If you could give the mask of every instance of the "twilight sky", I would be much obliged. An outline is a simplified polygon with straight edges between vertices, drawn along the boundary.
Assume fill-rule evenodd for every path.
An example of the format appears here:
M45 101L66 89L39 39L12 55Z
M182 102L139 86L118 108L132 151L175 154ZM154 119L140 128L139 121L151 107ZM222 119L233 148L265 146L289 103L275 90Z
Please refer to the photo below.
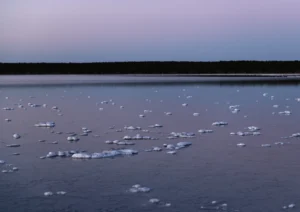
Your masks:
M0 62L85 62L108 61L164 61L168 60L187 61L250 60L300 60L300 0L0 0Z

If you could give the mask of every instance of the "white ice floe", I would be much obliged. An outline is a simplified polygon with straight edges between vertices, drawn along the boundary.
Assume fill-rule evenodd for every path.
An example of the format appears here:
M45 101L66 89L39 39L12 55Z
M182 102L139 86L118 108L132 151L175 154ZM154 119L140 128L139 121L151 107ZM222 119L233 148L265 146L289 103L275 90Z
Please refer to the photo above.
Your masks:
M291 115L291 112L286 110L287 111L281 111L277 113L280 115Z
M68 136L67 139L69 141L78 141L80 139L75 136Z
M229 106L230 111L235 114L236 112L237 114L240 110L239 107L241 106L239 105L233 105Z
M129 126L125 126L124 129L127 130L140 130L143 128L139 127Z
M199 113L193 113L193 116L199 116L201 114Z
M5 110L10 111L15 109L13 108L5 107L1 109Z
M155 204L159 203L160 201L160 200L156 198L153 198L149 200L150 203Z
M9 144L5 146L9 147L20 147L22 145L18 144Z
M172 136L168 137L169 139L180 138L193 138L195 137L195 133L189 132L171 132L170 135Z
M201 129L197 131L202 134L207 133L213 133L213 130L205 129Z
M55 127L55 122L41 122L34 125L36 127L49 127L50 128Z
M247 145L243 143L238 143L237 146L240 147L245 147Z
M182 106L185 107L189 105L187 103L183 103Z
M21 136L18 134L13 134L13 138L15 139L19 139Z
M57 191L56 194L59 195L64 195L68 192L62 191Z
M165 115L169 116L173 114L170 112L165 112Z
M5 161L4 160L0 160L0 164L5 164Z
M280 106L278 105L273 105L274 108L278 108Z
M47 196L52 196L53 194L53 192L47 191L48 192L44 192L44 196L49 197Z
M220 121L218 122L214 122L213 121L212 126L224 126L228 125L228 122Z
M162 125L158 124L153 124L155 125L150 125L149 128L159 128L164 127Z
M6 122L11 122L11 119L5 119Z
M271 147L271 144L261 144L261 147Z
M144 114L140 114L139 116L140 118L144 118L146 116Z
M147 187L142 187L141 185L137 184L135 185L133 185L129 190L129 192L134 193L142 192L143 193L147 193L151 191L151 189Z

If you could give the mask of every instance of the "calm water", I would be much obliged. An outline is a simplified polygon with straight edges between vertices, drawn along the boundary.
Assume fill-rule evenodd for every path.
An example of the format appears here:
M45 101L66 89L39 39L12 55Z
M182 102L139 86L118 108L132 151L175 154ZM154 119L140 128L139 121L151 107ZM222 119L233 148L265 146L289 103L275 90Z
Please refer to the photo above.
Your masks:
M283 206L295 203L297 208L291 210L297 211L300 206L300 165L299 161L300 141L296 138L282 139L300 131L300 102L294 100L300 97L299 81L289 82L285 79L270 82L270 78L204 78L136 77L52 76L41 77L35 76L2 76L0 80L0 108L10 107L15 109L10 111L0 110L0 159L20 169L11 173L0 173L0 211L19 212L45 212L76 211L80 212L117 211L131 212L140 211L207 211L200 206L212 206L211 201L229 204L226 211L264 212L269 211L281 211ZM113 144L105 144L106 140L122 140L124 135L147 135L159 139L155 140L137 140L133 146L125 146L139 151L138 155L103 159L79 160L68 158L39 159L50 151L67 150L85 150L90 153L124 147ZM180 150L174 155L167 154L162 144L175 144L181 141L192 141L192 146ZM246 131L245 128L253 125L261 128L261 136L246 136L230 135L231 132ZM87 136L78 136L81 140L72 143L67 141L68 132L82 133L81 127L86 127L93 131ZM166 139L171 132L195 132L195 138ZM154 189L148 193L131 193L127 190L134 184L140 184ZM52 121L57 124L53 129L36 128L34 123ZM66 195L43 196L45 191L67 191ZM150 132L123 130L124 126L138 126ZM229 105L240 105L240 111L234 115L229 109ZM225 121L229 124L224 127L211 126L214 121ZM144 152L155 145L164 149L160 152ZM214 133L200 134L198 129L213 129ZM161 199L161 204L149 204L151 198ZM47 107L29 107L28 103L47 105ZM138 117L145 110L153 110L143 118ZM147 126L161 123L162 128L153 129ZM278 112L289 110L291 115L279 115ZM14 143L21 147L10 148L5 145ZM8 165L0 164L0 170L9 169ZM13 139L13 133L18 133L22 138ZM247 147L236 147L237 143L245 143ZM271 147L261 147L261 144L271 144ZM275 145L274 142L284 142L284 145ZM165 207L164 203L171 203L171 207ZM170 117L163 112L173 112ZM57 106L60 112L50 108ZM188 103L188 107L183 107L182 103ZM18 104L22 104L25 108L18 108ZM100 103L108 100L108 104ZM122 132L115 131L123 128ZM199 116L192 115L199 112ZM11 122L4 121L11 118Z

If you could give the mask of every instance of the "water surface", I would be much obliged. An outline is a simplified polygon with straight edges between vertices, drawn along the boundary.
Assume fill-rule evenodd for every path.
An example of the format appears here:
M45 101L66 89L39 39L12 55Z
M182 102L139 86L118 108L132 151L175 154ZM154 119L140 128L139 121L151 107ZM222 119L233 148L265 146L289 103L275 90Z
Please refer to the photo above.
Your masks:
M0 78L0 108L11 107L12 111L0 110L0 159L18 167L19 171L11 173L0 173L0 211L41 211L45 212L64 211L197 211L214 200L228 203L228 211L280 211L284 205L292 204L300 205L299 191L300 187L299 142L298 138L282 139L299 131L300 103L295 99L300 97L298 81L288 82L284 79L258 78L212 78L138 77L52 76L42 77L36 76L5 76ZM90 153L122 147L106 144L106 140L122 140L124 135L132 136L138 133L159 139L134 141L136 145L128 147L139 151L138 155L110 159L76 160L69 158L39 159L50 151L67 150L85 150ZM181 150L175 155L166 154L165 148L162 152L145 152L144 150L156 146L163 147L163 143L174 144L180 141L192 141L191 146ZM261 136L231 136L229 132L246 131L244 128L252 125L260 127ZM81 133L82 126L93 130L88 136L79 136L80 141L72 143L67 141L67 132ZM196 138L166 139L171 132L195 132ZM134 194L127 192L134 183L152 188L152 192ZM52 129L35 128L34 123L52 121L57 125ZM44 197L44 191L67 191L65 196ZM115 131L131 125L139 126L150 131ZM149 203L149 198L158 198L164 203L172 203L171 208ZM227 121L229 126L221 127L211 126L214 121ZM240 112L233 114L229 109L229 105L240 105ZM47 104L47 108L41 107L31 108L27 103ZM210 134L199 134L198 129L211 129L215 131ZM291 110L291 116L278 115L278 111ZM5 144L18 143L22 147L8 148ZM154 124L162 124L163 128L155 129L147 127ZM144 110L153 110L141 119L139 114L144 114ZM15 133L21 134L21 138L16 140L11 136ZM246 143L245 148L237 148L236 143ZM271 148L263 148L260 144L271 144ZM61 112L51 110L52 106L57 106ZM172 112L172 116L166 116L163 112ZM281 147L274 142L286 142ZM6 169L5 165L0 165L0 170ZM22 104L26 108L18 108L18 104ZM188 103L188 107L183 107L182 103ZM100 104L107 100L109 104ZM38 142L43 138L47 142ZM11 155L17 151L20 155ZM55 140L59 144L51 144ZM197 112L199 116L192 116ZM6 118L13 121L6 122ZM272 106L279 105L278 109Z

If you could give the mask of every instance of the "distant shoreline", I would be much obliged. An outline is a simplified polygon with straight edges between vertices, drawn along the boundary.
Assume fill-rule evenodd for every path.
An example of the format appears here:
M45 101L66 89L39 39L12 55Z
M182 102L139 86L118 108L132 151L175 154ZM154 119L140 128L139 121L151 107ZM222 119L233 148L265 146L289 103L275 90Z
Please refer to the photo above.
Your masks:
M300 75L300 61L221 61L217 62L114 62L92 63L0 63L0 75L49 75L53 74L92 75L137 75L142 76L153 75L153 74L162 76L166 75L171 76L203 76L218 77L227 76L236 77L234 76L243 77L254 76L263 77L265 76L270 77L292 77Z

